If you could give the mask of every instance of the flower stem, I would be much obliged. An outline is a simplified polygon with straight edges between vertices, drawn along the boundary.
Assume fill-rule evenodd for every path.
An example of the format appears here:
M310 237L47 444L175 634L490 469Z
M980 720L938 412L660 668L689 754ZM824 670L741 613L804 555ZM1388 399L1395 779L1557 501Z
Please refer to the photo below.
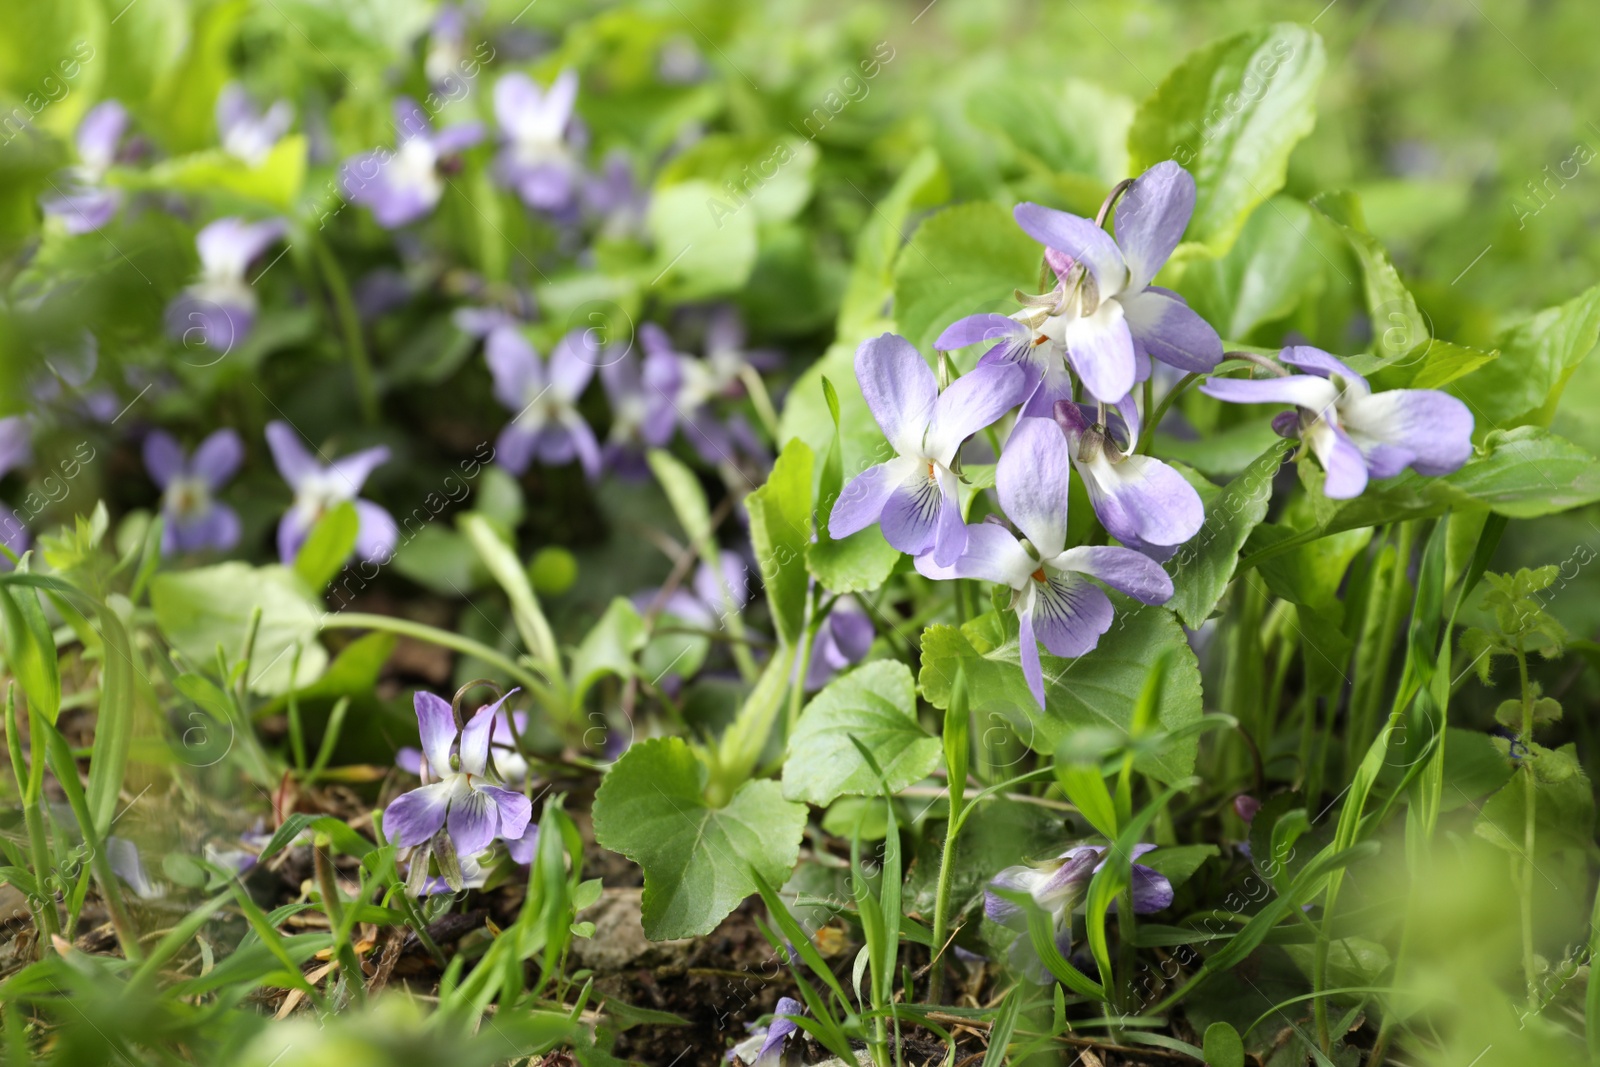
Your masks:
M948 929L951 888L956 858L956 845L964 799L965 781L951 779L948 790L949 810L946 832L942 846L932 927L932 959L930 977L929 1002L936 1005L942 1002L944 970L941 960L949 935Z
M312 238L335 309L355 383L364 423L375 424L378 416L378 402L370 360L365 345L360 322L346 277L336 258L321 240Z
M547 702L555 698L550 689L539 677L494 649L470 638L410 620L369 613L345 612L329 615L320 622L323 630L345 628L382 630L422 640L476 658L503 671Z
M1523 639L1519 636L1514 649L1518 667L1523 715L1521 741L1528 750L1520 768L1524 774L1524 839L1521 860L1521 883L1520 901L1523 965L1529 1013L1536 1013L1539 1008L1537 969L1534 947L1533 893L1534 889L1534 856L1537 808L1536 779L1533 773L1531 746L1534 726L1534 706Z

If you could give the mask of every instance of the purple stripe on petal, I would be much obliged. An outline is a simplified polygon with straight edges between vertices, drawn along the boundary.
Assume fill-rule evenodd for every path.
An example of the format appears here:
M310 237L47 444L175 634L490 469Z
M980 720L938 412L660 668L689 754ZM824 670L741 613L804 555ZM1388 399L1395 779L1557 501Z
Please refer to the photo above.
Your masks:
M500 836L510 839L520 838L525 831L531 818L531 804L528 798L519 792L491 785L477 784L474 789L488 796L497 810Z
M855 367L858 381L869 408L891 445L902 455L918 454L938 397L937 381L919 352L904 338L890 332L862 343L855 354Z
M452 806L451 801L455 783L446 781L419 787L404 794L392 802L385 811L383 822L386 835L402 847L413 847L426 841L443 826Z
M1186 372L1205 373L1215 368L1223 359L1223 345L1217 332L1196 313L1178 300L1170 298L1152 288L1126 298L1120 298L1135 347L1141 352Z
M418 690L414 695L413 703L418 722L421 745L431 771L437 776L450 773L452 769L450 760L458 730L451 705L440 697L424 690Z
M487 849L496 837L499 823L497 810L490 796L478 789L467 789L464 795L457 795L450 804L447 819L448 831L458 854L463 857L475 856Z
M910 476L890 493L880 516L880 525L885 538L893 547L917 557L933 548L944 497L937 480L921 469L912 471Z
M1096 646L1100 636L1110 628L1114 614L1111 602L1104 592L1076 574L1047 570L1047 582L1034 582L1035 605L1033 613L1038 638L1053 655L1070 658L1085 654Z
M1196 194L1195 180L1176 161L1166 160L1148 169L1125 191L1116 208L1115 217L1116 241L1127 263L1130 276L1128 288L1139 289L1148 285L1179 243L1194 209Z

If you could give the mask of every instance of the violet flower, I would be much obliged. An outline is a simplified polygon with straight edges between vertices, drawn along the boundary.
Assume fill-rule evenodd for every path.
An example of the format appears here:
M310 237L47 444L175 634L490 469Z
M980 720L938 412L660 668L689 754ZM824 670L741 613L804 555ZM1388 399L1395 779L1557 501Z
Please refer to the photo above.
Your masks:
M62 175L65 189L51 181L56 195L46 197L40 202L45 215L59 219L68 233L76 235L95 231L109 222L119 209L123 200L121 190L104 186L103 180L116 159L119 145L130 119L125 108L116 100L107 100L91 108L80 122L74 137L79 163Z
M215 494L237 471L243 460L243 444L235 430L224 427L207 436L190 458L172 436L161 430L152 431L143 442L143 455L147 471L163 493L162 508L164 523L161 548L163 555L209 549L225 551L237 545L240 537L240 518L232 508L215 500Z
M253 287L244 280L249 264L287 233L288 225L282 218L252 223L233 217L216 220L199 231L195 240L201 264L201 276L168 305L165 318L169 335L187 346L211 348L224 355L247 337L253 327L258 301Z
M459 858L473 857L484 851L497 837L518 838L524 834L531 816L531 803L525 795L499 786L489 766L490 743L495 717L504 701L518 690L513 690L494 703L481 708L458 730L450 703L433 694L419 690L413 698L427 767L439 780L415 788L392 801L385 810L383 823L388 836L404 848L423 844L445 828Z
M497 176L531 209L557 213L572 206L576 196L579 171L570 140L578 83L576 71L563 71L547 90L542 90L528 75L516 71L502 76L494 87L494 109L504 143L496 162Z
M580 195L585 211L600 221L599 236L608 239L623 239L638 236L645 232L649 201L648 191L637 183L626 150L616 149L607 154L598 175L584 177L580 189Z
M298 434L287 422L273 421L266 428L266 437L279 473L294 491L295 500L280 522L276 538L281 561L291 564L316 522L337 504L352 501L360 523L353 552L364 561L386 562L398 540L398 528L392 515L379 505L357 496L371 471L391 458L388 447L380 446L363 450L323 464L304 447Z
M1132 452L1139 426L1122 421L1127 443L1119 442L1109 425L1089 421L1093 409L1064 400L1057 402L1053 416L1065 434L1073 466L1081 478L1095 512L1107 532L1127 546L1163 562L1199 531L1204 522L1204 508L1197 492L1174 468L1156 458Z
M804 684L805 691L818 690L827 684L836 674L861 661L867 654L876 636L874 624L853 597L840 597L814 636Z
M1038 959L1027 935L1027 916L1024 907L994 893L995 889L1028 894L1036 905L1050 916L1056 932L1056 944L1064 957L1071 953L1071 918L1074 908L1083 901L1094 874L1105 865L1107 846L1081 845L1070 848L1042 866L1014 866L1001 870L985 888L985 914L991 921L1024 934L1013 946L1010 959L1015 967L1035 982L1049 982L1049 973ZM1131 892L1135 914L1148 914L1168 908L1175 897L1170 881L1150 867L1134 862L1131 866ZM1152 844L1136 844L1130 857L1134 861L1158 847Z
M227 153L253 167L260 166L293 123L293 107L285 100L277 100L263 112L259 109L246 90L237 83L228 83L218 94L215 113L221 144Z
M612 424L602 453L609 467L636 481L647 476L648 470L643 458L646 449L663 447L670 441L676 428L677 410L674 401L682 380L680 362L670 351L655 347L647 350L642 359L630 350L618 355L612 350L602 350L599 375L609 403Z
M1113 605L1105 593L1087 580L1090 576L1144 603L1162 604L1174 593L1171 579L1157 562L1132 549L1112 546L1065 547L1069 493L1067 472L1071 461L1066 438L1051 420L1023 418L1018 421L997 465L996 481L1001 507L1027 540L1020 539L1003 526L985 522L967 526L968 542L964 553L952 565L942 566L926 555L915 560L918 571L931 578L980 578L1013 588L1012 606L1018 618L1021 666L1030 689L1041 708L1046 705L1038 642L1056 656L1077 657L1093 649L1112 623Z
M937 349L952 349L982 342L998 342L983 359L1028 363L1035 368L1040 385L1022 413L1047 418L1057 401L1070 398L1070 382L1062 366L1063 356L1094 398L1114 404L1149 374L1151 356L1187 372L1208 372L1221 361L1223 349L1217 333L1174 292L1149 284L1180 241L1194 208L1195 184L1188 172L1170 159L1150 168L1127 188L1115 210L1115 239L1092 220L1030 203L1018 204L1013 213L1020 228L1047 247L1046 259L1059 280L1053 292L1028 300L1029 306L1011 318L997 314L973 315L950 326L936 342Z
M963 440L991 424L1024 397L1028 376L1017 366L1003 362L980 367L953 382L941 395L934 374L914 347L901 336L886 333L859 346L855 359L856 373L869 408L897 454L895 459L867 468L846 486L834 504L828 521L830 537L841 539L877 522L891 546L918 557L931 552L934 563L944 568L954 564L968 545L968 527L963 523L953 465Z
M525 711L508 712L502 707L495 715L491 733L490 754L496 774L505 782L520 783L527 780L529 765L518 749L517 738L527 729L528 717ZM427 765L426 756L420 749L404 746L397 750L395 763L398 767L427 781L440 777Z
M0 477L31 462L33 457L31 441L32 429L29 417L22 415L0 418Z
M110 869L131 888L137 897L143 900L160 899L166 895L165 889L151 880L143 863L139 849L133 841L110 834L103 840Z
M1473 415L1462 401L1438 390L1402 389L1373 393L1368 381L1336 357L1310 346L1284 347L1279 360L1307 373L1261 379L1210 378L1200 391L1221 400L1237 403L1289 403L1297 409L1274 418L1273 426L1282 436L1302 438L1319 459L1326 474L1324 493L1330 499L1349 499L1361 494L1370 478L1389 478L1409 467L1424 475L1446 475L1458 469L1472 456Z
M804 1015L804 1005L790 997L780 997L775 1007L773 1021L766 1027L752 1027L752 1036L734 1046L725 1057L730 1064L736 1061L746 1067L781 1067L787 1043L799 1028L793 1020Z
M721 550L716 571L701 561L688 586L675 589L661 604L659 611L689 625L707 631L720 629L731 600L734 611L742 610L750 598L749 569L737 552ZM634 602L643 611L648 611L660 595L660 590L654 589L635 595Z
M516 416L500 433L496 447L496 460L514 474L521 475L535 458L543 465L562 465L577 460L590 480L599 477L602 457L595 435L575 406L601 360L601 349L587 329L573 329L557 342L547 366L519 329L495 328L489 332L484 352L494 379L494 396Z
M764 465L771 461L768 452L747 421L738 412L723 420L713 406L715 402L744 397L746 368L769 369L774 365L773 352L745 349L745 331L735 311L725 307L714 314L706 330L705 357L699 358L676 351L665 330L650 322L641 327L638 335L647 355L662 354L677 361L680 371L680 385L673 400L689 442L707 464L733 463L740 453Z
M470 122L434 131L422 108L409 98L399 97L394 104L397 147L393 150L380 149L358 155L343 163L340 173L341 187L348 201L368 206L379 225L393 230L430 214L443 195L444 183L440 164L480 142L486 134L482 123Z

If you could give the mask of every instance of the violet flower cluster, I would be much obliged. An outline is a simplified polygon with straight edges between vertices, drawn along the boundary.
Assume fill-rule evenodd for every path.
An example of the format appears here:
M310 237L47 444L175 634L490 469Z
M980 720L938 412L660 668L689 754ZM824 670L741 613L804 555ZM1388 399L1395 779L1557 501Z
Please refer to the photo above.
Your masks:
M1092 651L1113 622L1114 607L1101 584L1150 606L1167 602L1175 587L1162 564L1201 529L1205 514L1198 492L1178 470L1141 451L1144 413L1133 388L1153 374L1153 359L1196 376L1215 371L1224 356L1220 337L1177 293L1151 284L1182 238L1195 204L1195 181L1180 165L1167 160L1115 191L1115 238L1094 221L1029 203L1015 208L1017 225L1040 242L1057 285L1012 316L972 315L946 329L935 344L941 350L991 343L974 368L941 390L925 359L907 340L889 333L862 343L854 361L861 392L896 456L860 472L835 500L828 522L831 535L841 539L876 523L890 545L915 557L916 570L933 579L978 578L1009 588L1019 631L1019 661L1029 689L1042 709L1047 701L1039 645L1058 657L1077 657ZM1447 474L1471 456L1472 419L1462 402L1432 389L1378 392L1344 363L1313 348L1285 348L1282 361L1307 373L1257 380L1211 377L1202 391L1233 403L1293 403L1273 424L1283 435L1302 437L1327 471L1324 491L1333 499L1358 495L1370 478L1390 477L1409 466L1424 474ZM965 439L986 429L1005 442L994 473L997 501L1009 522L966 523L959 458ZM1067 545L1070 472L1079 478L1101 527L1120 544ZM1006 435L1001 420L1016 411Z

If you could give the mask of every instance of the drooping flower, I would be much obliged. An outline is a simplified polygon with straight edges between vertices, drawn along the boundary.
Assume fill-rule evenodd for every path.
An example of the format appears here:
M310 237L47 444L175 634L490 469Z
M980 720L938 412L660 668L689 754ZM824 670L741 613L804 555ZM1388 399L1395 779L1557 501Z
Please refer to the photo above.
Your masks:
M108 835L104 841L104 845L111 870L131 888L137 897L144 900L160 899L166 895L166 890L151 879L144 865L139 848L133 841L114 835Z
M774 1018L769 1026L753 1027L751 1036L727 1052L726 1059L731 1063L736 1062L744 1067L778 1067L782 1064L787 1042L799 1029L794 1019L803 1016L805 1009L801 1003L789 997L780 997L774 1009Z
M1279 360L1306 373L1260 379L1211 378L1200 389L1216 399L1237 403L1288 403L1297 409L1277 416L1272 423L1281 436L1302 438L1320 461L1326 474L1324 493L1331 499L1347 499L1360 495L1370 478L1389 478L1409 467L1426 476L1446 475L1458 469L1472 456L1473 415L1462 401L1438 390L1402 389L1373 393L1368 381L1336 357L1308 345L1283 348Z
M225 551L238 544L241 523L235 510L215 499L215 493L235 474L243 460L243 445L236 431L225 427L209 435L190 457L170 434L160 430L152 431L143 443L143 456L148 473L163 491L162 510L164 521L161 550L164 555L209 549Z
M804 684L805 690L812 691L822 688L838 673L859 662L866 656L876 636L875 627L866 613L852 597L842 597L836 602L814 637Z
M410 791L392 801L384 813L384 828L389 837L403 847L419 846L445 828L459 857L477 856L498 837L519 838L524 834L532 814L528 797L497 784L498 778L489 766L491 737L497 711L516 690L481 708L458 730L450 703L433 694L419 690L413 699L427 768L439 779Z
M501 404L516 414L499 435L496 448L496 460L514 474L521 475L535 458L544 465L562 465L577 460L590 480L599 477L602 456L595 435L575 406L602 359L600 347L589 331L576 328L559 339L547 365L519 329L491 329L484 350L494 381L494 394Z
M508 712L503 707L495 714L490 743L490 757L497 775L505 782L520 783L526 780L530 767L518 748L517 738L527 729L528 719L525 711ZM425 784L440 777L429 766L425 755L420 749L404 746L396 751L396 765L422 779Z
M69 234L81 234L98 230L113 218L122 203L122 191L103 185L104 178L117 157L118 149L129 120L127 110L116 100L107 100L91 108L80 122L74 137L79 163L52 182L54 195L43 198L41 206L46 215L59 219Z
M996 344L984 358L1033 364L1039 385L1023 414L1047 418L1057 400L1070 399L1070 383L1061 364L1063 356L1093 397L1108 404L1116 403L1150 373L1150 357L1189 372L1207 372L1220 362L1223 348L1217 333L1174 292L1149 284L1180 241L1194 208L1195 184L1188 172L1170 159L1151 167L1128 187L1115 208L1115 239L1092 220L1030 203L1018 204L1013 213L1020 228L1047 247L1046 259L1059 280L1053 292L1028 300L1029 306L1010 318L996 314L970 316L950 326L935 344L943 350L981 343Z
M1090 422L1094 408L1063 400L1056 403L1054 418L1065 433L1073 466L1081 478L1098 519L1109 533L1127 546L1163 562L1199 531L1204 522L1204 508L1197 492L1174 468L1156 458L1132 452L1139 428L1119 419L1126 438L1119 442L1111 425Z
M203 347L224 355L247 337L253 327L258 301L253 287L244 280L250 263L287 232L287 222L281 218L252 223L232 217L214 221L199 231L195 240L201 264L201 276L169 304L165 316L169 335L191 348Z
M294 114L292 106L285 100L277 100L264 111L260 110L245 89L237 83L229 83L219 92L215 113L221 143L226 152L253 167L261 164L292 125Z
M460 889L478 889L484 886L488 878L489 868L479 862L476 856L462 855L457 857L461 878ZM453 894L459 890L451 887L443 875L429 875L416 890L419 897ZM409 862L407 868L409 874Z
M398 540L398 528L392 515L385 508L357 496L369 474L391 457L387 446L366 449L322 464L304 446L297 431L286 422L274 420L266 428L266 438L279 472L295 494L295 500L280 522L276 536L281 562L292 562L315 524L329 510L345 501L353 502L359 522L354 552L361 560L386 562Z
M469 122L434 131L422 108L409 98L401 97L394 102L397 148L373 150L346 161L340 172L341 187L348 201L368 206L379 225L392 229L403 226L430 214L443 195L445 181L440 165L481 141L486 134L482 123Z
M862 343L855 356L856 373L869 408L896 453L896 458L873 466L856 476L841 492L829 516L829 535L840 539L878 522L889 545L918 557L931 552L932 562L943 568L955 563L967 546L969 528L963 523L953 465L963 440L991 424L1023 398L1028 379L1023 369L1008 363L990 364L957 379L941 394L932 371L913 346L899 335L885 334Z
M608 466L627 477L641 479L648 474L643 458L646 449L665 446L671 439L677 424L676 398L682 378L679 361L673 353L658 346L647 349L642 358L630 350L617 354L615 347L602 350L599 376L609 402L611 425L603 451Z
M0 418L0 477L31 462L32 458L32 427L28 416L19 415Z
M499 179L532 209L556 213L571 207L577 195L580 172L571 142L578 83L576 71L563 71L547 90L542 90L528 75L516 71L502 76L494 86L494 109L504 143L495 165Z
M927 556L917 558L917 570L931 578L982 578L1014 589L1012 606L1018 618L1021 667L1036 701L1046 706L1038 642L1056 656L1077 657L1093 649L1112 623L1114 607L1106 594L1087 579L1094 578L1146 604L1161 604L1173 595L1172 581L1159 564L1135 550L1113 546L1066 547L1070 454L1065 436L1050 419L1020 418L997 464L996 485L1002 509L1027 540L992 522L969 525L966 551L948 567Z
M1070 955L1072 911L1083 901L1092 877L1107 863L1107 846L1082 845L1067 849L1059 857L1040 866L1018 865L1001 870L989 883L985 891L985 914L992 922L1025 933L1013 946L1010 961L1032 981L1048 982L1050 975L1040 962L1027 935L1027 917L1024 907L995 893L996 889L1028 895L1051 919L1056 935L1056 943L1063 956ZM1170 907L1175 894L1169 881L1156 870L1135 861L1158 846L1138 843L1131 852L1131 893L1135 914L1149 914Z

